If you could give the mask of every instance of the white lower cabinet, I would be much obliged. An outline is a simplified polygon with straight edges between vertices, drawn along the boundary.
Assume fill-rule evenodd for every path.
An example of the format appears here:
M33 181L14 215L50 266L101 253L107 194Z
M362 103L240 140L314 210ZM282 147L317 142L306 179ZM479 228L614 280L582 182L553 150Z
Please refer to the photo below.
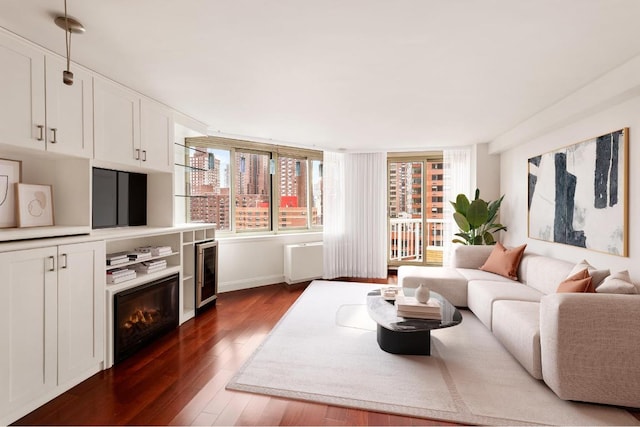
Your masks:
M87 378L102 368L104 335L104 242L90 242L0 253L0 283L3 293L0 303L0 409L0 425L10 423L46 402L56 395Z

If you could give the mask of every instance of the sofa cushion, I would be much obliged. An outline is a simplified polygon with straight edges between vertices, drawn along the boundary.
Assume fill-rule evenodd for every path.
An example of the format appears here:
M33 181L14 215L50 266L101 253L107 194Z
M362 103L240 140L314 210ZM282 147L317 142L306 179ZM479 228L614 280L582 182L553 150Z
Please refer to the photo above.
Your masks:
M627 269L613 274L606 278L596 289L596 293L606 293L629 294L634 294L638 293L636 286L632 282Z
M492 318L493 302L500 300L512 300L538 302L543 295L542 293L532 288L518 282L511 281L507 282L503 281L487 281L475 280L468 283L468 293L467 298L468 306L490 331L492 328Z
M569 274L569 276L577 273L586 268L587 268L588 272L592 279L592 283L595 289L601 284L606 277L610 275L610 269L602 269L598 270L587 262L586 260L583 260L577 264L576 264Z
M513 280L518 280L517 273L519 264L526 246L526 244L514 248L506 249L499 241L495 245L493 250L484 264L479 269L497 274L498 274Z
M398 269L398 285L402 287L411 288L417 288L422 282L430 289L440 294L455 306L463 307L467 307L467 279L458 272L455 268L439 267L411 266L400 266Z
M558 286L556 292L560 293L567 292L587 292L591 293L595 292L594 287L593 289L592 279L588 272L587 268L584 269L572 275L566 279L561 282Z
M526 279L523 283L545 294L555 294L559 283L566 279L576 263L573 263L544 256L531 256L527 257L526 263L523 267Z
M492 320L493 334L533 377L537 379L542 379L542 374L540 340L539 326L540 322L540 304L536 302L500 300L494 302Z
M480 268L486 261L493 250L493 246L485 245L455 245L453 249L453 255L451 261L451 267L455 268L476 269Z
M496 281L508 283L514 283L514 281L510 279L503 276L488 272L476 269L468 269L458 268L457 271L468 281L480 280L487 281Z

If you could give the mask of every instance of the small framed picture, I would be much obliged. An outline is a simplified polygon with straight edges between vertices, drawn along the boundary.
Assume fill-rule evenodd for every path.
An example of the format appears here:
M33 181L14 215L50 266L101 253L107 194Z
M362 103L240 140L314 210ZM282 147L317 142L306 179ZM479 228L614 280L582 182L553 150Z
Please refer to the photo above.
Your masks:
M0 159L0 228L15 227L17 226L15 203L15 184L20 182L21 178L21 161L5 159Z
M53 215L52 185L38 185L17 183L16 186L16 197L18 208L17 214L18 227L50 226L54 224Z

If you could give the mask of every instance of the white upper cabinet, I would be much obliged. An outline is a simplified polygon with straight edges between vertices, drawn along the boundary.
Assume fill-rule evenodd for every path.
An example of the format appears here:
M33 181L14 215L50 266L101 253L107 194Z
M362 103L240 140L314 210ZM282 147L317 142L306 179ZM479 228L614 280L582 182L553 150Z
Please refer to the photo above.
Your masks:
M44 53L39 50L10 36L0 33L0 92L2 99L0 103L0 143L12 145L28 149L45 149L45 106Z
M139 167L142 156L140 148L140 98L138 94L112 82L95 77L94 82L94 146L95 150L94 157L98 160Z
M47 56L45 60L46 76L46 135L47 151L88 158L93 156L93 121L92 110L93 106L92 75L72 65L71 70L74 75L74 83L70 86L63 83L62 73L66 68L65 60L55 57Z
M142 98L141 103L140 117L141 123L141 153L143 165L148 168L169 172L173 171L173 145L174 123L172 111L168 108L156 102Z
M0 103L0 114L2 118L0 126L0 143L17 146L21 148L43 150L86 158L92 157L92 77L87 73L79 69L73 69L75 80L72 86L63 85L62 72L66 66L65 61L58 57L47 55L42 51L5 34L0 33L0 91L7 102Z
M117 84L104 79L94 78L94 106L95 160L168 172L172 171L171 145L173 132L173 118L171 110L160 104L142 97L137 93Z

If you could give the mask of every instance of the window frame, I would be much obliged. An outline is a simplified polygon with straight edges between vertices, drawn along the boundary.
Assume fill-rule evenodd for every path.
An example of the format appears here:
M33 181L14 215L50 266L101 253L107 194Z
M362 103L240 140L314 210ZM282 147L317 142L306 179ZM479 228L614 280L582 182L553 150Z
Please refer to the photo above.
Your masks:
M271 175L269 166L270 186L269 209L270 223L269 229L259 231L248 229L238 230L236 222L236 166L235 161L230 160L229 183L230 225L228 230L215 230L222 237L227 237L250 234L254 235L283 234L292 234L323 231L323 225L312 224L313 195L312 168L312 160L323 162L323 152L316 150L256 142L223 137L205 136L207 137L185 137L185 146L203 149L209 148L213 149L226 150L230 152L230 159L235 159L237 152L242 152L263 155L269 155L269 162L275 162L275 173ZM298 227L292 228L280 227L280 214L279 210L280 200L280 156L306 160L306 204L307 208L306 215L306 227Z

